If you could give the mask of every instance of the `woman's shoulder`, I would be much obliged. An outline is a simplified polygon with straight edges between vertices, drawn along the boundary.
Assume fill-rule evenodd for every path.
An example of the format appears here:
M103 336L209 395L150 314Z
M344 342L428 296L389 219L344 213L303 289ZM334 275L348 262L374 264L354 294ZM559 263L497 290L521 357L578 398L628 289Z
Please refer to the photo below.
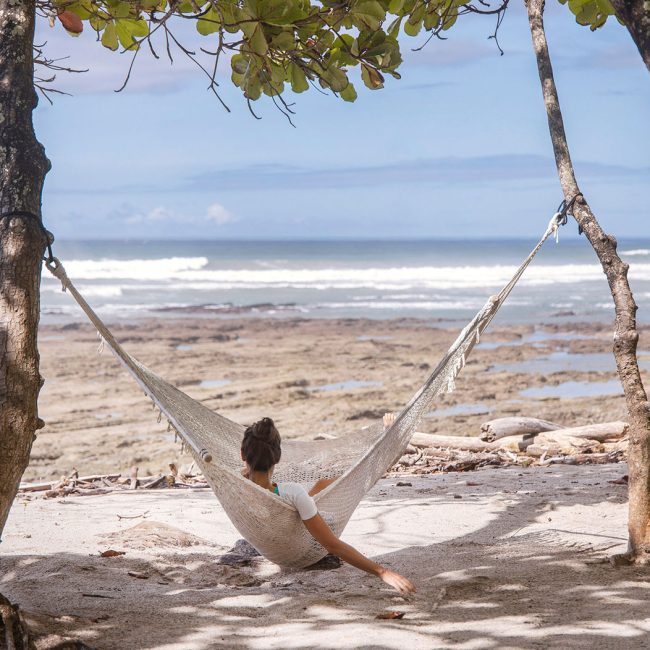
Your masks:
M300 484L295 482L279 482L277 484L279 493L294 496L304 494L308 494L306 489Z

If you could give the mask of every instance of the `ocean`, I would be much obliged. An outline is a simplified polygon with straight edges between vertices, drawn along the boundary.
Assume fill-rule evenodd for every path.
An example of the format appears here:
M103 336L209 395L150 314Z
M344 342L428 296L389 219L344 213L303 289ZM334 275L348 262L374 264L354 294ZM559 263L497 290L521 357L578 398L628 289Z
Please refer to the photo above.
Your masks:
M66 268L69 276L99 315L110 321L145 317L257 316L319 318L375 318L412 317L463 323L506 283L536 242L523 240L457 241L158 241L56 241L55 252ZM515 289L499 318L509 322L608 321L613 318L613 306L605 278L591 246L583 239L561 239L559 244L549 240ZM620 241L619 252L631 265L629 277L639 306L639 321L650 321L650 240ZM72 299L60 290L58 282L44 269L42 288L42 312L44 323L68 322L84 317Z

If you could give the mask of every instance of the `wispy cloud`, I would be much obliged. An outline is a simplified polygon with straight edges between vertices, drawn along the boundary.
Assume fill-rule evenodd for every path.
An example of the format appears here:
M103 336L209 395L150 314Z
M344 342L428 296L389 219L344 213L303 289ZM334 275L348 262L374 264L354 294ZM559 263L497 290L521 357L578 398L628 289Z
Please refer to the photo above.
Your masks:
M226 209L222 204L216 202L209 205L205 216L206 220L221 226L234 220L234 215Z
M375 166L312 167L287 165L281 162L249 165L233 168L205 171L189 176L174 183L135 183L123 186L71 188L49 186L51 194L94 194L129 195L154 193L177 194L192 192L213 193L216 187L222 193L245 190L249 192L275 190L331 189L409 184L423 184L430 187L453 184L470 184L474 186L488 183L496 185L522 181L537 182L555 179L555 162L549 157L530 154L505 154L501 155L473 157L453 157L403 160ZM650 167L639 168L586 161L576 161L575 165L579 178L597 179L601 182L638 183L647 184L650 179ZM234 219L219 202L208 207L203 219L217 223L226 223ZM166 208L160 206L149 213L131 217L144 221L162 220ZM167 216L167 220L175 218L173 214Z
M555 177L555 167L552 158L535 155L498 155L467 158L450 157L446 158L410 160L375 166L324 168L308 168L275 164L255 165L237 169L217 170L198 174L188 180L182 189L201 190L217 187L222 191L236 190L299 189L360 187L382 184L425 183L432 185L455 183L505 182L527 180L543 180ZM648 182L650 178L650 168L635 168L590 162L577 162L576 167L581 175L592 178Z
M128 226L139 225L157 227L161 226L185 224L209 224L221 226L236 220L235 216L225 207L218 202L214 202L206 208L205 213L188 213L179 211L164 205L160 205L145 211L129 203L123 203L111 210L108 217L111 222L124 224Z

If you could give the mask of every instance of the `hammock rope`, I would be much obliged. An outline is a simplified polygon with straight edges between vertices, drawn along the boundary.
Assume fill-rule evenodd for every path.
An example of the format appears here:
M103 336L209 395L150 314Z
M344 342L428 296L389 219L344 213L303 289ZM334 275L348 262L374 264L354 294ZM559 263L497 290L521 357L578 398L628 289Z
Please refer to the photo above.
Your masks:
M328 552L311 537L292 506L241 475L240 447L245 427L211 410L165 381L124 350L107 327L74 286L60 261L53 256L45 261L46 266L73 298L97 330L99 336L135 380L163 417L193 456L230 519L242 536L267 558L283 566L305 567L324 557ZM462 331L424 383L397 416L393 425L386 429L378 422L353 434L319 441L283 441L283 457L275 471L276 481L297 481L309 489L318 478L333 478L337 480L315 496L319 511L338 537L364 495L402 454L421 418L429 411L437 395L454 390L456 377L464 366L468 356L525 271L549 237L556 234L568 208L554 214L540 240L499 293L489 299Z

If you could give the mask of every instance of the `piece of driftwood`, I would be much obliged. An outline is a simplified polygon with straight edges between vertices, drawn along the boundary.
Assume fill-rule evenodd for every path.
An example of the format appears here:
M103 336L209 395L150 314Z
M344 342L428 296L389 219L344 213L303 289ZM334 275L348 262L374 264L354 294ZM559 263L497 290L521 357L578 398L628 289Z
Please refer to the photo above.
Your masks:
M131 490L135 490L138 486L138 478L137 476L138 472L138 468L137 466L133 466L130 471L130 480L129 487Z
M475 437L447 436L446 435L432 434L416 432L411 438L410 444L418 448L438 447L443 448L451 448L472 451L488 451L493 449L492 444Z
M562 449L576 450L581 451L589 450L603 452L603 445L598 441L569 435L565 434L567 430L559 430L552 432L546 432L538 434L535 438L535 444L538 445L558 446Z
M609 441L603 443L604 451L609 452L621 451L626 452L628 448L629 443L629 439L626 437L616 441Z
M602 442L621 439L626 435L629 427L627 423L622 421L612 421L614 422L601 423L560 429L556 432L565 436L570 436L576 438L583 438Z
M530 417L506 417L492 420L482 424L481 429L480 439L488 442L492 442L504 437L519 435L523 435L536 434L545 431L551 431L561 429L560 425L547 421Z
M54 481L32 484L27 483L20 486L19 491L24 492L33 492L51 490L62 484L60 480ZM85 482L84 483L97 481L100 480L117 480L122 475L118 474L109 474L105 475L92 475L80 477L76 479L77 483Z
M581 453L573 455L552 458L552 463L565 464L603 464L621 461L622 457L621 452L615 452L613 453L591 453L587 454Z
M490 443L492 449L497 451L501 450L505 450L513 452L525 452L529 446L535 442L535 436L531 434L527 435L519 435L507 436L499 439L494 442Z
M166 481L166 475L161 475L150 480L145 483L141 483L141 488L146 489L150 489L154 488Z
M533 443L534 439L532 436L519 435L502 438L494 442L487 442L477 437L449 436L436 434L416 433L411 437L411 445L417 448L437 448L461 450L479 452L490 452L505 449L511 451L520 452L525 451L528 446Z

